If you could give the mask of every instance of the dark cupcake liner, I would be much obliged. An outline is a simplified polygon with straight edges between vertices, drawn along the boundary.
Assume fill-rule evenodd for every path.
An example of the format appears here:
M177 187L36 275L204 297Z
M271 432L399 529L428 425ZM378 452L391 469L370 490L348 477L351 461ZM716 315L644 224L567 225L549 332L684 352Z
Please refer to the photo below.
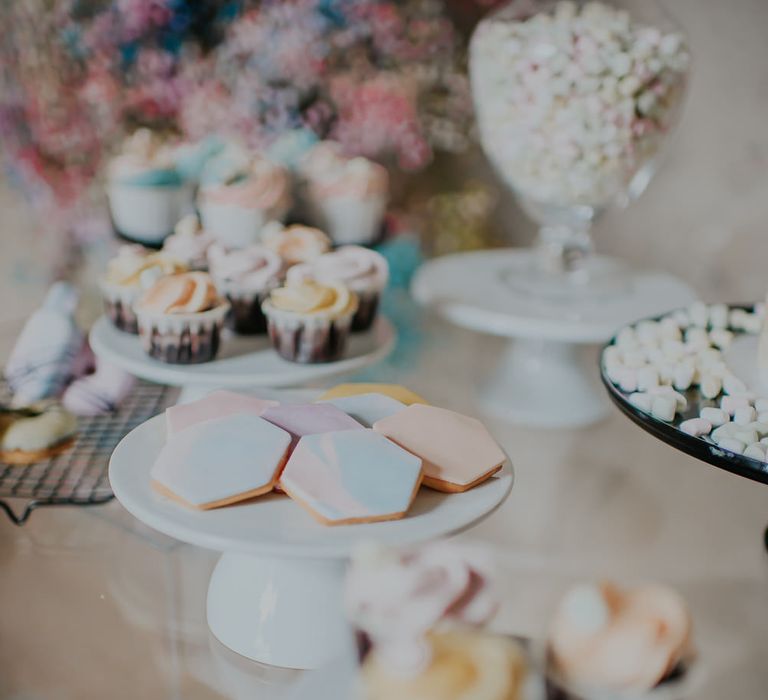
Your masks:
M131 305L120 300L112 300L104 299L104 308L107 316L115 327L122 331L132 334L138 334L138 323L136 315Z
M229 304L223 304L213 310L183 317L164 316L158 317L138 317L139 333L144 350L153 358L171 364L198 364L213 360L219 350L221 334L225 317L229 309Z
M275 350L282 358L292 362L307 364L331 362L341 359L345 351L352 319L348 317L319 323L315 322L304 323L299 320L288 321L267 315L269 337Z
M225 295L231 305L231 309L226 320L226 326L239 335L262 335L267 333L267 320L261 308L264 300L268 296L268 292L247 296L237 296L230 294Z
M351 332L364 332L370 330L376 318L379 306L380 294L377 290L376 292L370 292L358 293L358 308L352 320L351 327Z

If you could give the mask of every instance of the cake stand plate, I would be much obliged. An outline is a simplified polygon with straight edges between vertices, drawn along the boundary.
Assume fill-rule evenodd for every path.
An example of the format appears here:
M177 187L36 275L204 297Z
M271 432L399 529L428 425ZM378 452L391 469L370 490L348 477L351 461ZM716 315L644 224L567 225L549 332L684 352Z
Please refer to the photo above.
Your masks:
M534 253L525 249L500 249L448 255L425 263L418 271L412 286L413 295L419 303L433 309L448 321L467 329L510 339L497 364L481 389L479 398L486 411L498 418L534 427L578 427L591 424L605 417L609 405L601 392L589 346L606 342L627 319L655 315L692 302L696 296L690 287L675 277L662 273L629 271L622 292L612 295L575 294L572 298L548 299L520 292L510 281L516 273L530 268ZM598 262L610 260L598 256Z
M188 365L166 363L149 357L143 350L138 336L122 332L114 327L106 317L102 317L94 324L89 337L91 347L96 355L136 376L147 380L170 385L226 388L297 386L360 370L385 358L393 350L396 340L396 331L387 319L380 317L369 332L350 335L346 356L337 362L309 364L292 363L282 359L273 349L266 336L245 336L225 335L217 358L210 362Z
M191 510L155 493L150 484L150 470L165 441L165 423L162 414L137 427L122 440L111 457L109 476L116 497L128 511L145 524L165 534L188 543L223 552L210 579L207 597L207 619L212 632L224 645L249 658L270 665L302 669L317 668L349 645L342 607L341 594L344 569L348 557L361 542L371 541L384 544L406 545L461 531L487 517L504 501L512 488L513 472L509 463L494 477L478 487L461 494L445 494L422 488L406 518L388 522L332 527L321 525L286 495L272 494L242 504L209 511Z
M702 408L719 405L719 399L706 399L697 385L684 392L688 405L686 411L676 414L674 422L665 422L629 403L629 394L613 384L607 375L604 361L601 356L600 368L602 381L611 400L620 408L623 413L644 430L657 438L683 452L717 467L764 484L768 484L768 466L765 462L724 449L715 444L709 436L695 437L681 431L678 426L685 420L698 416ZM748 389L758 395L768 395L768 389L759 381L756 364L758 340L756 336L741 334L736 336L732 345L722 358L730 370L747 384ZM615 338L609 342L608 347L614 343Z

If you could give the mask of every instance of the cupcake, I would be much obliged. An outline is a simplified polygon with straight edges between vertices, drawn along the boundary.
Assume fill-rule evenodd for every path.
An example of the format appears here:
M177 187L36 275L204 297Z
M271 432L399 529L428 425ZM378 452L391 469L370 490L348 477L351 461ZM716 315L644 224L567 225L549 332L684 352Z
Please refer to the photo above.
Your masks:
M301 190L311 222L328 232L335 245L356 244L371 244L380 238L383 220L389 196L389 180L387 170L381 165L362 157L348 158L344 156L339 145L333 142L322 142L311 150L303 160L299 171L303 181Z
M321 283L340 282L344 284L358 296L358 309L352 321L352 332L369 330L376 316L380 297L388 281L388 264L385 258L375 251L358 246L343 246L333 252L321 255L312 262L296 265L287 271L287 284L293 284L300 281L313 280Z
M228 251L218 244L214 244L208 251L208 257L211 275L217 288L227 299L232 307L227 322L236 333L248 335L266 333L267 323L261 306L271 290L279 285L279 277L282 267L282 261L276 253L262 246L252 245L245 248Z
M194 209L194 184L186 181L177 169L173 147L162 140L158 135L147 129L138 129L124 144L121 152L109 163L107 177L107 193L114 227L121 236L146 245L159 247L165 237L171 233L175 224L180 218Z
M174 228L174 233L164 240L162 252L182 262L189 270L206 270L208 265L207 255L208 249L215 240L211 233L203 229L196 214L189 214L181 219Z
M211 277L205 272L188 272L163 277L144 293L134 306L143 348L151 357L168 363L187 364L207 362L214 358L219 348L220 334L230 304L219 297Z
M630 588L621 588L610 582L597 585L585 584L574 587L561 601L549 631L546 653L547 675L551 698L565 700L588 700L592 698L653 698L657 693L666 698L681 698L674 688L685 676L693 658L690 615L684 601L675 591L659 585L647 585Z
M526 656L520 646L509 638L482 631L498 609L498 601L490 581L490 561L482 550L440 541L418 548L399 551L377 548L364 550L353 559L345 585L345 605L349 619L357 631L361 654L361 679L367 700L520 700L528 677Z
M285 270L295 265L312 261L330 250L331 242L328 236L320 230L312 227L301 225L293 225L285 227L277 222L274 222L265 227L262 233L262 241L265 246L279 255L283 261L283 265Z
M106 273L99 283L104 301L106 315L118 329L131 333L139 333L133 305L143 291L148 288L160 277L171 274L186 271L186 267L179 261L162 252L153 253L138 245L125 245L120 247L117 255L108 264Z
M249 153L243 148L230 146L209 161L202 174L198 200L198 206L204 227L212 233L220 243L229 248L241 248L258 242L261 230L268 221L283 219L291 206L291 182L287 170L263 157Z
M335 361L341 358L345 349L352 319L357 309L357 297L345 285L338 283L326 285L309 281L304 283L274 289L261 307L267 319L268 332L273 345L280 356L287 360L302 363L314 363Z

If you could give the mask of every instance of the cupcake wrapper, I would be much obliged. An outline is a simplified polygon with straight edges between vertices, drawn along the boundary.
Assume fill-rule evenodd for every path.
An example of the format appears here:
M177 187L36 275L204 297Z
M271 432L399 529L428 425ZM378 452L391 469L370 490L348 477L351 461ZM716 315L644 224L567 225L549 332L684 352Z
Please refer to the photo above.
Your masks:
M334 319L311 317L302 317L294 314L267 312L267 317L269 337L277 353L288 361L307 364L337 361L343 356L351 326L352 314Z
M358 299L358 308L352 319L351 328L351 332L364 332L369 330L372 326L377 315L379 304L380 294L377 290L369 292L357 293Z
M129 288L112 287L108 285L102 285L102 291L105 313L115 327L122 331L133 334L138 334L138 324L136 314L133 309L133 304L138 294L138 290Z
M262 304L269 294L269 290L256 293L235 293L224 290L225 295L231 306L231 310L226 319L226 325L236 333L242 335L262 335L267 333L267 320L262 310Z
M214 360L219 348L221 330L230 305L225 303L205 312L194 314L170 314L158 316L137 313L139 332L144 350L152 357L161 361L174 364L196 364Z

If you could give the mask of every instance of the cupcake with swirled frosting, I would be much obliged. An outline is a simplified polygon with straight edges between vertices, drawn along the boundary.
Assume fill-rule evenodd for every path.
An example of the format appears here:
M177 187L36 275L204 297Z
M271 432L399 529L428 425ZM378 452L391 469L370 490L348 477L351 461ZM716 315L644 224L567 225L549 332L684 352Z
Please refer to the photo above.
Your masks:
M271 290L279 285L282 268L282 260L276 253L260 245L253 245L242 249L228 250L218 244L214 244L208 251L209 269L215 284L231 305L231 311L228 317L228 323L235 333L249 335L266 333L267 323L261 306Z
M481 629L496 613L499 603L491 578L491 563L488 553L477 547L463 547L449 542L437 542L401 551L376 547L364 549L354 557L347 575L344 598L348 618L357 631L361 661L361 680L368 700L519 700L529 697L527 663L523 650L509 638L487 633Z
M553 699L570 700L593 698L653 698L657 689L664 697L684 697L672 687L683 682L693 660L692 627L690 615L684 600L673 590L661 585L644 585L631 588L622 588L612 583L582 584L570 590L561 601L549 630L547 646L547 671L550 694ZM663 692L669 687L670 696Z
M380 236L389 195L389 176L385 167L364 157L347 157L338 143L325 141L315 146L300 163L299 172L302 181L300 190L304 199L308 215L312 223L327 231L336 245L374 243Z
M292 266L287 273L287 284L295 284L302 281L313 280L321 283L340 282L344 284L358 296L358 309L353 319L351 328L352 332L369 330L372 325L378 309L380 297L388 281L389 269L386 259L375 251L359 246L342 246L334 251L320 256L311 262Z
M187 180L178 169L175 146L170 140L151 130L143 128L137 130L124 141L121 151L110 161L107 170L107 194L114 227L122 237L157 248L173 230L174 225L180 218L194 209L194 183Z
M103 297L106 315L117 328L128 333L138 333L138 327L133 305L143 291L148 288L160 277L185 271L187 267L179 260L163 252L154 253L139 245L125 245L120 247L116 256L109 261L106 272L100 281L100 288Z
M191 270L205 271L208 265L207 256L208 249L214 242L214 236L202 227L196 214L189 214L181 219L175 226L174 231L164 242L162 251L168 255L182 262Z
M311 262L331 249L331 240L324 232L316 228L297 224L285 227L277 222L272 222L263 230L262 239L265 246L279 255L283 262L284 271L295 265Z
M274 289L262 306L268 325L268 332L273 345L280 356L289 361L301 363L315 363L335 361L343 357L352 320L358 305L357 296L344 285L339 283L323 284L307 281Z
M241 248L258 242L262 228L270 221L283 219L291 206L291 181L288 171L281 166L240 146L231 144L218 155L211 159L202 172L200 189L198 195L198 206L204 227L212 233L220 243L229 248Z
M229 303L220 297L210 275L204 272L185 272L161 278L141 296L134 306L143 348L151 357L168 363L183 364L201 363L214 359L219 349L221 330L230 307Z

